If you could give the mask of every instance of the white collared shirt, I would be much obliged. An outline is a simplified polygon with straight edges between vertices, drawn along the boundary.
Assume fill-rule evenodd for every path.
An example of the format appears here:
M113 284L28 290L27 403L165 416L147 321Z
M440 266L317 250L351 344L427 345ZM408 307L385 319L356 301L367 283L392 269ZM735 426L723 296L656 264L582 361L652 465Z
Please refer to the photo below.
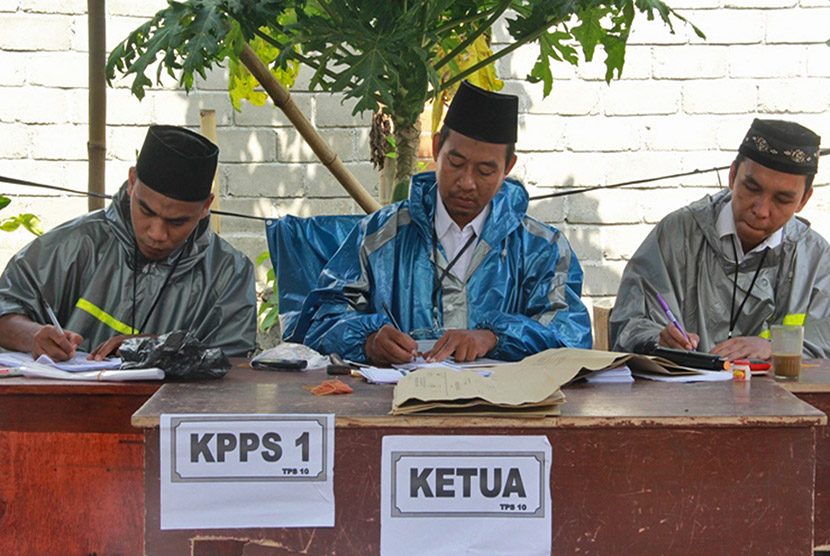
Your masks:
M448 262L452 261L460 249L461 250L472 235L480 238L482 229L490 212L489 202L478 215L462 229L454 222L448 213L439 192L437 194L434 224L436 235L444 249ZM467 248L452 268L449 271L464 282L466 274L475 249L475 242Z
M738 255L738 263L741 263L745 258L749 254L762 251L768 247L772 249L778 246L782 242L783 232L781 227L774 232L754 248L745 254L741 242L737 234L731 198L722 208L716 222L716 230L721 240L724 251L730 258L733 253L732 245L735 245L735 251Z

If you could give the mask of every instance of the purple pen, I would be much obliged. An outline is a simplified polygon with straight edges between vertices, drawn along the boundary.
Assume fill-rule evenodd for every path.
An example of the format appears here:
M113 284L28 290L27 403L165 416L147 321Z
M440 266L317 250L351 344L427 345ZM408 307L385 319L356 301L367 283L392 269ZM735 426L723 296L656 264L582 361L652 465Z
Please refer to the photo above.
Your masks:
M667 303L660 293L657 293L656 296L666 315L671 323L680 331L683 336L689 343L689 345L693 345L689 337L683 328L677 320L670 309Z

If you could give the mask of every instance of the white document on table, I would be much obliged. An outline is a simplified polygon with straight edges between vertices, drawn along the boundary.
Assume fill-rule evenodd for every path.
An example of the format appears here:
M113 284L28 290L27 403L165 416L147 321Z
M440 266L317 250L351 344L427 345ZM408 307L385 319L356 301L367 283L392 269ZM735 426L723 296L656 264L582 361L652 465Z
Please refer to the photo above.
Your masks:
M409 435L383 437L381 473L381 556L439 555L452 554L550 556L552 522L550 484L552 453L551 446L546 436L424 436Z
M65 361L54 361L45 354L40 356L37 360L33 360L32 355L27 352L0 352L0 365L15 367L32 363L36 363L69 372L94 371L106 369L119 369L121 365L121 358L108 358L101 361L87 360L89 353L77 350L75 355L72 359Z
M458 371L464 370L467 368L474 370L485 377L489 377L493 372L486 369L480 369L475 366L465 367L464 364L460 364L447 360L441 362L427 363L422 357L418 357L414 362L405 364L396 364L391 367L384 367L362 366L354 372L363 377L369 382L375 384L396 384L403 377L414 371L429 368L445 368Z
M300 414L275 415L271 414L197 414L193 415L162 415L160 419L160 529L186 529L312 527L332 527L334 523L333 467L334 461L334 415Z
M625 366L601 371L595 371L585 376L585 380L590 383L633 383L634 379L631 371L629 367Z
M117 382L126 381L162 380L166 377L164 371L158 368L132 369L128 370L106 369L94 371L78 371L70 372L33 362L16 367L22 376L37 378L83 381Z
M643 372L634 372L635 377L656 381L682 383L703 382L728 381L733 379L733 372L723 371L697 370L696 374L671 375Z

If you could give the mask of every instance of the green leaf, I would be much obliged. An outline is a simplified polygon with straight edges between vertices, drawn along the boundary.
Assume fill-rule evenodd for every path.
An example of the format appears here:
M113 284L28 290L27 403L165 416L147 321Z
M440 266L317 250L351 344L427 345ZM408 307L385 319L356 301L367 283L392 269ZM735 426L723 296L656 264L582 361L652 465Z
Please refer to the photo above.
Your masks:
M269 251L264 251L258 255L256 261L256 266L262 265L265 261L270 260L270 255Z
M588 8L579 13L580 24L575 27L571 31L573 35L581 44L586 61L592 61L594 52L596 47L604 37L606 33L600 23L601 18L607 14L607 10L602 8Z
M19 216L20 221L22 226L34 235L39 236L43 234L43 231L41 223L39 219L36 215L27 213Z
M265 318L263 320L261 326L261 330L265 332L269 330L278 322L279 314L277 307L272 307L269 311Z
M0 195L0 209L2 209L9 205L11 201L9 198Z
M267 281L271 281L275 280L275 273L273 268L269 268L266 275Z
M20 221L17 217L13 217L0 221L0 230L7 232L12 232L16 230L20 225Z

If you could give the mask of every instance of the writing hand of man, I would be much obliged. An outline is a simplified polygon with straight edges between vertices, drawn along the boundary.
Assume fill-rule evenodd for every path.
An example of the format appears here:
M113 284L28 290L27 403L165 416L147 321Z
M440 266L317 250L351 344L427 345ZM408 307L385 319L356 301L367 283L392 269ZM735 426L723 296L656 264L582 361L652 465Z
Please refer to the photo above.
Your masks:
M370 335L366 341L364 348L369 359L376 364L383 365L405 363L412 362L417 355L417 343L412 337L389 325L385 325L377 332Z
M424 354L424 358L429 362L443 361L452 354L457 362L471 361L484 356L495 348L498 342L498 337L491 331L486 329L478 330L471 330L455 329L446 331L442 337L437 341L431 350Z
M737 337L721 342L714 347L711 352L730 360L745 359L757 359L770 360L772 356L771 349L771 342L761 337Z
M148 337L152 337L152 335L146 334L141 335L118 335L113 337L98 345L89 355L87 359L90 360L100 361L109 356L114 354L118 355L118 352L123 341L129 338Z
M690 342L685 339L679 329L674 325L670 323L665 328L661 330L659 337L659 344L663 346L676 349L693 350L697 348L700 338L697 334L687 332Z
M41 355L45 354L50 357L53 361L65 361L74 357L77 348L83 341L83 337L76 333L65 329L63 333L56 327L52 325L45 325L35 334L32 340L32 347L31 352L34 359L37 359Z

